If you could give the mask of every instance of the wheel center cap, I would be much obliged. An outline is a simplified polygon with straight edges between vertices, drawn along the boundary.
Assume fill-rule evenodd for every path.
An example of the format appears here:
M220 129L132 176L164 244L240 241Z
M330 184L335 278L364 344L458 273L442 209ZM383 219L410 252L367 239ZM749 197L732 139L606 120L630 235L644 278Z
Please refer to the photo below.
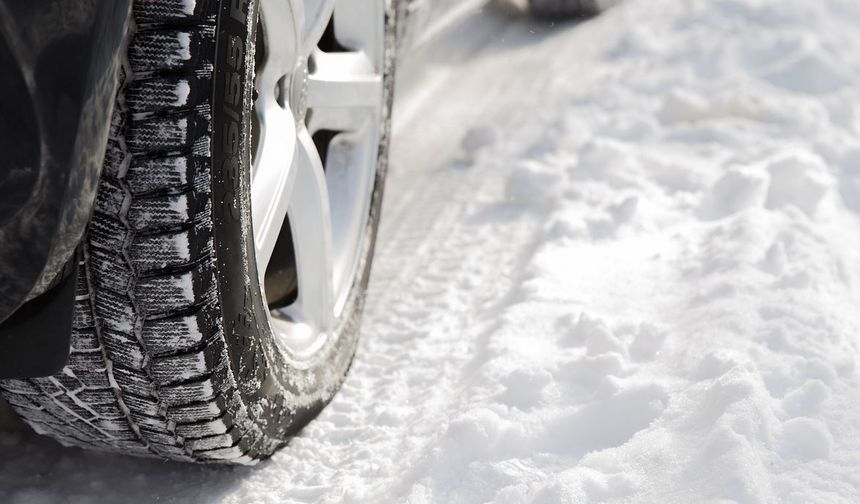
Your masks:
M303 57L298 63L291 77L290 91L290 95L289 99L293 113L297 122L303 122L306 118L308 107L309 81L309 71L307 62Z

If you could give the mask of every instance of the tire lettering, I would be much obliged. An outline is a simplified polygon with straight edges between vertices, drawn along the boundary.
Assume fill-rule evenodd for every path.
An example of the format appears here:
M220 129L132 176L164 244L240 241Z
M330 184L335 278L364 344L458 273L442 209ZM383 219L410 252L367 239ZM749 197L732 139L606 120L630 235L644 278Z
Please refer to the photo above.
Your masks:
M238 179L239 175L239 169L237 159L234 157L229 157L225 159L222 168L222 172L227 180L233 185L234 180Z
M245 21L247 17L246 10L246 0L231 0L231 17L238 22L244 25Z
M231 38L228 47L228 62L231 68L239 70L242 67L244 50L242 39L238 36L233 35Z
M227 78L225 85L225 94L224 98L229 104L237 107L241 105L242 99L242 85L240 75L236 72L232 72Z
M224 125L224 140L223 149L226 154L234 154L239 152L240 145L239 144L240 140L239 127L238 123L231 121ZM232 160L234 164L236 163L235 159L231 156L228 161Z
M245 70L246 39L238 31L247 29L249 0L227 0L230 16L235 21L239 23L240 27L231 27L224 31L224 61L222 102L220 106L224 118L221 141L224 158L220 165L225 190L222 215L227 218L239 221L242 216L239 194L242 194L242 169L243 165L242 126L243 111L246 105Z

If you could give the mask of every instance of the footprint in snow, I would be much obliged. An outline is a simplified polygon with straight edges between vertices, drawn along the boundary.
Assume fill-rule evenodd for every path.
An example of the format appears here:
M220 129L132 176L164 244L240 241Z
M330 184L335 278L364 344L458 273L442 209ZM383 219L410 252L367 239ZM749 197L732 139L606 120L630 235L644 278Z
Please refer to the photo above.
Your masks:
M516 369L500 380L505 389L499 398L504 404L525 411L530 410L542 403L546 394L546 389L554 380L554 376L542 367Z
M839 189L843 202L848 209L854 212L860 213L860 148L855 148L846 153L840 163L841 165L839 185Z
M804 459L816 459L827 458L832 450L834 441L832 435L826 425L822 421L815 419L802 417L792 419L783 423L778 441L778 449L783 456Z
M642 362L653 360L662 349L668 336L666 331L652 324L645 323L639 326L635 335L634 339L629 348L629 353L634 360Z
M574 397L590 397L601 387L608 378L628 375L628 367L620 353L607 353L600 355L588 355L577 358L561 365L556 372L559 385L563 390Z
M830 388L820 380L809 380L784 396L780 403L784 416L791 418L816 413L824 402L830 397Z
M771 210L780 210L790 207L797 208L809 216L814 217L821 202L834 184L825 162L818 156L809 152L799 150L782 153L768 160L761 166L734 167L714 183L703 198L698 212L701 219L708 221L723 219L750 208L765 207Z
M821 50L817 48L811 48L771 67L762 77L768 82L773 85L793 92L813 95L831 93L839 90L854 81L853 76L838 63L832 60Z
M472 160L482 151L498 143L500 135L499 131L493 127L475 127L468 130L461 142L461 146L463 153L467 159Z
M816 155L805 151L797 151L783 154L772 160L766 165L771 180L766 202L766 207L770 209L778 209L789 206L797 207L809 216L813 216L827 192L833 184L826 164L823 159Z
M618 203L610 206L606 210L606 216L596 218L588 219L587 223L592 239L606 239L615 236L621 227L630 222L635 216L639 204L639 200L636 196L631 196Z
M622 446L639 432L645 429L662 414L667 405L669 396L662 386L655 384L648 384L624 389L607 398L594 401L573 412L561 415L546 424L540 444L543 450L568 456L581 457L591 452Z
M699 212L699 217L704 220L718 220L735 214L749 208L763 205L767 181L765 176L752 169L738 167L731 169L714 184L703 199Z
M605 341L614 340L615 338L608 326L600 319L589 315L585 313L581 313L578 317L571 314L560 317L556 323L556 327L561 334L560 345L566 348L582 347L587 345L589 341Z

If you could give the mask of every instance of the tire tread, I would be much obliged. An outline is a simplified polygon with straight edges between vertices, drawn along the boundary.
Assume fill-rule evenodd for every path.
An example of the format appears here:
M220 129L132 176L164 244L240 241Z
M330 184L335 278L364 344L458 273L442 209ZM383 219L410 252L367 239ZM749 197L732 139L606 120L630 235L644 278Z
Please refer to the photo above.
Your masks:
M12 407L38 432L52 436L64 444L168 459L249 463L266 454L252 450L254 428L246 424L240 429L235 419L242 408L229 367L226 347L218 316L210 194L211 90L217 1L201 0L192 4L178 0L135 0L127 54L95 209L84 245L84 259L78 267L72 350L66 369L54 377L2 381L0 391Z

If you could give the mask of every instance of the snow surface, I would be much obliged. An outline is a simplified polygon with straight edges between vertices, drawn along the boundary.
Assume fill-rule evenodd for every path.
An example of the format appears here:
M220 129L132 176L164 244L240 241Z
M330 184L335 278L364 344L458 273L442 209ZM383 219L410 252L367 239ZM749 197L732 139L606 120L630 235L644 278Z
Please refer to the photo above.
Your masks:
M137 460L64 449L8 424L0 435L0 502L13 504L114 502L211 503L346 503L801 502L860 502L860 389L857 370L860 312L860 13L855 0L630 0L595 20L579 24L538 25L501 6L470 17L421 50L403 72L388 199L361 347L351 375L333 404L285 450L256 468L222 469Z

